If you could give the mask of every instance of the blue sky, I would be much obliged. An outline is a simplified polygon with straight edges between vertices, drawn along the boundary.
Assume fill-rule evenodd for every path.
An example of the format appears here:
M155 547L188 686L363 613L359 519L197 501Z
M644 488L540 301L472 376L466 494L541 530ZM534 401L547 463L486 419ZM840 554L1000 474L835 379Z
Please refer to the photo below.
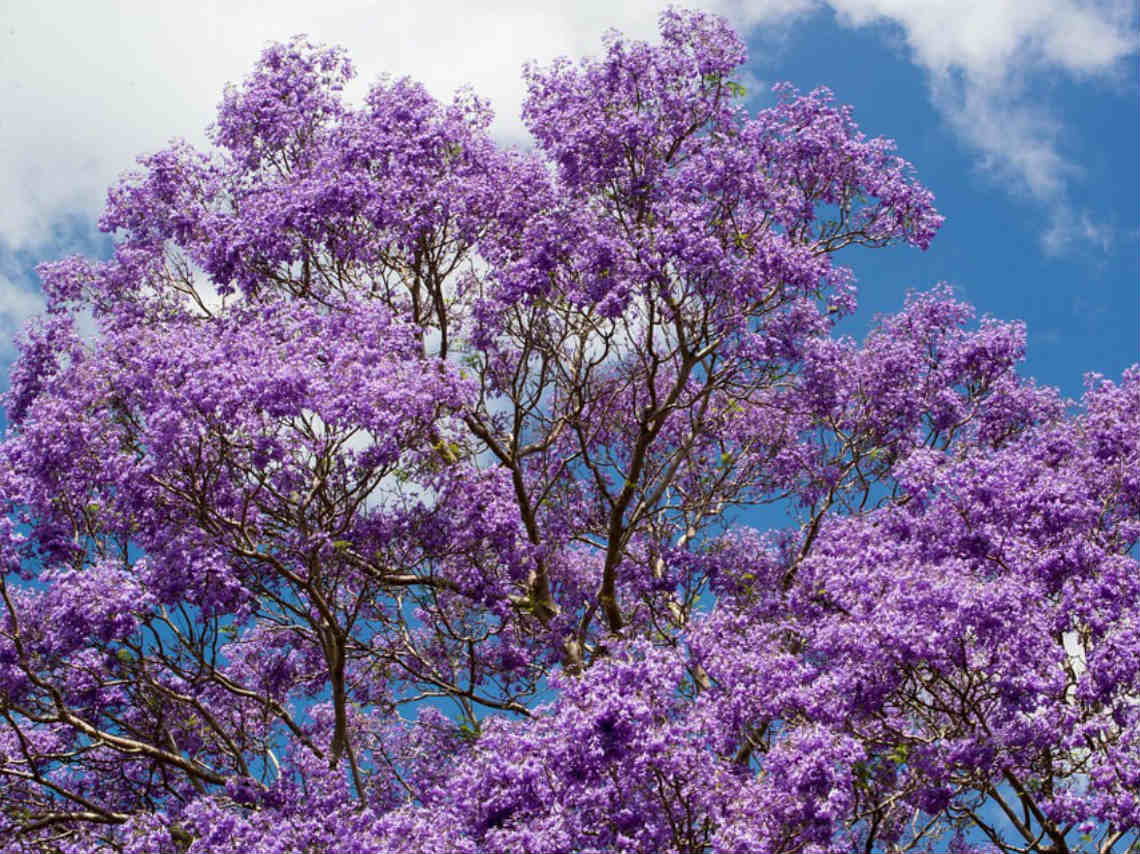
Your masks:
M751 60L743 81L761 107L769 84L786 79L805 91L824 84L855 109L855 118L867 134L891 137L934 193L947 222L930 250L856 251L845 256L860 280L861 313L842 330L860 336L873 313L898 310L906 291L948 281L983 314L1026 321L1030 335L1025 373L1078 397L1086 370L1113 377L1140 358L1138 244L1140 240L1140 81L1135 4L1116 0L958 0L767 0L756 2L717 1L703 6L726 15L750 43ZM347 46L361 74L356 96L382 71L421 79L440 98L465 82L492 99L498 115L495 132L506 144L528 144L517 117L522 91L518 70L524 60L598 52L600 33L610 25L636 37L653 37L659 3L643 0L619 4L591 0L562 4L503 2L373 3L366 0L216 4L46 2L17 4L0 33L0 300L0 363L12 359L11 335L41 304L32 267L71 251L103 255L109 246L93 227L107 186L143 152L155 150L177 135L199 143L226 81L240 80L266 42L300 33Z
M1039 128L1025 141L1011 131L1010 146L1044 146L1056 159L1044 175L1026 174L1006 151L989 149L958 128L959 123L977 121L968 108L948 107L931 93L938 84L930 70L917 67L899 24L884 22L856 30L842 26L826 8L797 21L779 49L766 51L753 39L754 70L762 77L784 76L802 88L825 84L853 108L864 132L895 138L901 154L914 164L921 180L932 189L947 222L927 252L863 250L851 260L860 281L860 316L849 328L858 335L873 311L896 311L906 290L947 281L982 313L1027 322L1029 346L1025 372L1075 398L1081 393L1083 373L1091 370L1113 377L1140 358L1138 323L1138 204L1140 140L1136 55L1127 56L1113 72L1102 77L1070 75L1057 68L1017 72L1025 75L1017 102L993 107L1035 117Z
M726 15L748 41L752 58L742 80L759 108L771 84L786 79L804 91L823 85L849 104L865 133L890 137L934 194L947 222L929 250L849 251L844 257L859 278L861 311L840 330L859 337L875 313L899 310L906 292L947 281L982 314L1026 321L1030 346L1024 372L1075 399L1089 370L1113 377L1140 359L1140 78L1135 0L716 0L701 6ZM5 387L14 331L42 307L33 266L72 252L105 256L111 244L94 227L107 187L141 153L156 150L175 136L200 144L226 81L241 80L266 42L301 34L347 47L361 75L356 96L382 71L420 79L441 99L466 82L491 99L499 116L494 131L505 144L527 145L518 115L523 61L598 52L601 31L613 26L634 37L653 38L659 4L653 0L581 0L556 5L535 0L320 0L206 0L200 3L37 0L11 4L0 23L0 387Z

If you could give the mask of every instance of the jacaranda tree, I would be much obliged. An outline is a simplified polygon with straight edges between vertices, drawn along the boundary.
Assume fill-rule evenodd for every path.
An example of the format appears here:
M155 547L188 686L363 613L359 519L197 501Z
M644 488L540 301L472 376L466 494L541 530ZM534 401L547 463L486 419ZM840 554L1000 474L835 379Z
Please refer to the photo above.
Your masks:
M734 78L746 55L725 22L699 13L665 12L655 46L608 35L601 59L526 69L532 152L505 151L490 139L488 107L469 92L443 105L410 80L381 80L356 110L338 96L352 69L342 52L297 41L268 48L247 81L224 94L207 155L181 144L149 157L111 193L100 226L116 237L110 261L70 259L40 267L48 312L25 331L6 400L9 430L0 448L0 846L4 851L757 852L1136 849L1140 809L1140 452L1140 369L1091 381L1079 407L1016 375L1025 337L1020 324L980 320L944 287L912 296L859 344L830 332L855 306L854 274L835 260L846 246L928 245L942 220L889 141L866 138L827 92L777 88L778 103L750 118ZM780 502L793 512L786 531L758 531L753 507Z

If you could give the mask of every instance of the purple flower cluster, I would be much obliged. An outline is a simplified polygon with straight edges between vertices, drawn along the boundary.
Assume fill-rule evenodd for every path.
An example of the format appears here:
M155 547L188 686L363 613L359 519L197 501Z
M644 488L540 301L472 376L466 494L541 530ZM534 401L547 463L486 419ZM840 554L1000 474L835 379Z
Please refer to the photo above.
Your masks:
M110 260L68 259L40 267L49 311L25 330L5 401L9 426L0 451L0 845L12 852L648 852L1011 851L1133 850L1140 824L1140 367L1113 381L1093 376L1079 406L1018 376L1024 327L982 318L940 285L879 320L862 343L832 335L835 320L855 309L855 275L831 259L848 245L926 247L943 220L888 140L866 138L829 92L777 88L778 104L749 117L736 81L745 48L723 20L701 13L664 12L657 45L607 35L600 59L527 68L524 118L538 145L530 154L502 150L490 139L488 106L469 91L442 105L412 81L382 79L356 110L339 100L353 69L342 52L297 41L269 47L244 85L226 90L207 154L179 142L111 190L101 226L116 237ZM768 533L747 526L748 507L785 501L796 524Z

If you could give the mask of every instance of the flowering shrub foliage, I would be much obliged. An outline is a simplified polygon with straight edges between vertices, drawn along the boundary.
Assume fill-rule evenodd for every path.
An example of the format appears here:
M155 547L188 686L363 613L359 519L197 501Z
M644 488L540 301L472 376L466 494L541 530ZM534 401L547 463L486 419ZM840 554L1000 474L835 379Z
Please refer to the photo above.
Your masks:
M101 225L117 237L110 261L64 260L40 268L49 310L26 330L6 401L10 429L0 448L0 840L5 851L762 852L1127 849L1140 823L1140 453L1140 369L1112 381L1093 376L1078 408L1015 374L1026 339L1020 324L980 321L944 287L913 296L860 344L830 332L855 306L855 276L834 260L845 246L928 245L942 220L888 140L866 138L828 93L777 89L778 103L749 117L734 79L744 47L723 21L699 13L665 12L656 46L608 36L601 59L525 70L534 153L503 151L488 138L489 109L468 92L443 105L410 80L381 80L356 110L338 98L353 69L341 52L296 41L268 48L247 82L224 95L208 155L174 144L112 190ZM748 527L748 507L780 501L794 508L796 525L769 534Z

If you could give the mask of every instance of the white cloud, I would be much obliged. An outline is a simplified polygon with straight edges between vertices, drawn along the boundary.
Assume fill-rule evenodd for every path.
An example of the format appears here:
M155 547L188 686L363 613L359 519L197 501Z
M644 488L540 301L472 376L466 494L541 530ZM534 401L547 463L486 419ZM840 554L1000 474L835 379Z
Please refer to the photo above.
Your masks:
M45 306L44 299L39 292L27 290L0 272L0 358L8 361L16 354L14 339L28 319L42 312Z
M1080 170L1062 154L1062 125L1045 106L1028 98L1027 82L1038 74L1062 74L1078 79L1116 74L1123 59L1137 52L1135 5L1126 0L832 0L828 0L846 24L856 26L888 22L899 26L914 61L929 74L933 102L962 139L982 153L982 165L1017 193L1026 194L1050 209L1050 224L1041 241L1047 252L1060 252L1079 241L1103 247L1110 238L1107 226L1093 222L1088 212L1071 212L1070 187Z
M1000 179L1037 199L1050 200L1064 195L1067 183L1079 170L1064 158L1058 146L1063 127L1038 104L1026 103L1016 93L988 90L973 83L946 75L932 79L932 100L958 135L977 149L982 154L982 166Z
M9 5L0 30L0 163L0 238L16 250L41 243L62 211L93 217L100 211L108 185L134 165L135 155L163 148L171 137L184 137L199 145L226 83L242 80L265 44L304 32L314 41L346 46L360 75L348 95L359 97L382 72L419 79L439 98L448 98L458 87L469 83L497 109L496 135L508 142L526 141L518 115L524 91L520 73L523 61L598 53L601 33L612 26L636 38L652 38L664 0L585 0L573 4L527 0L447 0L428 4L406 0L342 0L262 2L255 0L210 0L198 3L156 3L151 0L122 0L114 4L39 0ZM744 28L806 9L813 0L772 0L762 3L719 0L713 4Z
M1049 226L1042 237L1042 245L1050 255L1062 255L1078 243L1106 253L1110 251L1117 238L1113 228L1093 220L1087 212L1075 212L1066 205L1057 205L1051 213Z
M933 72L942 75L958 68L974 79L1006 80L1019 65L1041 65L1057 67L1072 73L1100 73L1112 67L1118 60L1136 50L1132 4L1118 0L1084 2L1077 0L896 0L828 0L846 21L854 27L887 20L901 27L917 62Z
M413 76L443 99L464 83L491 100L498 114L495 133L506 142L526 141L517 113L524 93L519 70L524 61L597 53L600 33L612 26L636 38L653 37L657 13L668 0L540 2L533 0L444 0L429 4L404 0L234 0L181 3L123 0L113 4L41 0L9 4L0 31L0 239L14 250L45 243L62 216L95 217L108 187L143 152L156 150L178 135L200 144L225 84L245 76L264 44L304 32L316 41L345 45L359 70L356 97L382 72ZM934 98L954 126L1000 175L1013 176L1035 199L1057 200L1072 177L1059 150L1055 122L1023 101L1021 80L1026 72L1045 67L1076 76L1105 74L1135 48L1134 12L1128 1L1018 0L828 0L846 22L854 26L890 20L900 28L916 63L930 73ZM704 6L726 15L741 31L789 20L821 5L820 0L713 0Z

